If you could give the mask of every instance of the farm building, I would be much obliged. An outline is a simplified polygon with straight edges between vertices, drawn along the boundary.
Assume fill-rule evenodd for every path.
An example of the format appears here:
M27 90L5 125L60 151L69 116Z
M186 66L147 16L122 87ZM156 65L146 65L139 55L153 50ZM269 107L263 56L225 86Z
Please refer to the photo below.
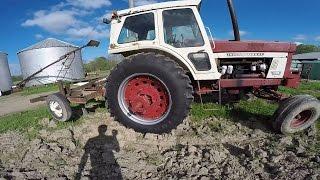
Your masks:
M298 68L302 70L302 78L314 80L320 80L320 52L315 52L313 53L309 53L294 55L293 58L293 68Z
M69 52L78 48L77 46L53 38L49 38L34 45L22 50L18 53L22 74L24 79L60 58L60 57ZM75 81L80 80L84 78L84 71L82 59L81 51L78 51L73 54L69 56L66 60L53 65L48 68L44 70L29 81L25 86L34 86L48 84L56 82L57 80L70 81Z
M12 80L11 76L8 62L7 55L6 53L0 52L0 96L2 96L4 94L9 93L12 89Z

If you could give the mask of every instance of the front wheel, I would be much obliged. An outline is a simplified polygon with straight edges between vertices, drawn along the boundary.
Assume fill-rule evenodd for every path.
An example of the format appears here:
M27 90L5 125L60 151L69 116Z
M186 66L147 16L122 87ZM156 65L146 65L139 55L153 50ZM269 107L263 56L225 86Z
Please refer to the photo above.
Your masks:
M72 116L72 110L69 101L63 95L59 93L54 93L56 94L49 95L46 99L47 105L52 116L57 120L63 122L70 120Z
M305 95L301 95L299 96L295 96L287 100L281 104L279 108L274 115L274 121L273 125L276 130L284 134L291 134L302 131L308 128L317 121L320 115L320 101L315 98L311 96Z
M164 56L151 53L144 53L131 56L122 62L113 70L108 78L106 89L107 90L106 97L111 114L120 122L126 126L143 133L155 133L159 134L169 132L177 127L185 118L188 115L191 103L193 99L193 89L191 85L191 81L181 68L172 60Z

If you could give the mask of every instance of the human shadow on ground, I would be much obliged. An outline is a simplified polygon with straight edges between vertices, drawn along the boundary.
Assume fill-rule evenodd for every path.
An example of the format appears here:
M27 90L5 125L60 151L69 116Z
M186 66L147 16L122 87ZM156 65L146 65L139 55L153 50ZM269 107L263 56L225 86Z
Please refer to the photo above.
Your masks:
M85 167L90 157L91 169L89 175L89 179L118 180L122 180L121 169L115 158L113 151L120 152L119 144L117 138L117 130L112 130L112 136L104 135L107 131L107 125L102 125L98 127L99 135L88 140L84 148L85 152L82 157L80 163L78 167L78 171L75 177L76 180L80 180Z

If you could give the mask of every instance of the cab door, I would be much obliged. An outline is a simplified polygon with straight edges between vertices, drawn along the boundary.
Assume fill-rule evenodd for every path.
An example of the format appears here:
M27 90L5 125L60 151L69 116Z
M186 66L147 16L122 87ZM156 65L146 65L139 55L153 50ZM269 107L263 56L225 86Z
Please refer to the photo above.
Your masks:
M206 80L219 79L221 75L217 70L216 59L213 53L209 39L197 8L192 6L192 7L175 8L169 9L159 10L158 14L159 37L160 45L164 47L173 51L181 56L192 68L195 80Z
M123 17L120 17L120 19L112 21L111 26L112 26L110 34L111 34L110 39L109 53L114 53L126 51L131 51L140 49L140 46L153 46L158 40L157 36L158 31L155 27L157 20L157 16L156 11L148 11L150 12L137 13Z

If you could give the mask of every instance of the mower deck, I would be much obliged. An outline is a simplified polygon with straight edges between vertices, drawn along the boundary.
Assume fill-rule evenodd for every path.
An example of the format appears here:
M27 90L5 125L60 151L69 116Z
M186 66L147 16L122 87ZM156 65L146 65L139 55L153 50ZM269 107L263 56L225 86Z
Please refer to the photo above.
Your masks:
M61 81L57 83L59 87L59 93L63 95L66 99L68 99L70 103L79 104L85 104L89 101L93 99L104 99L105 95L105 90L104 86L106 82L106 78L95 78L90 80L85 84L71 89L71 85L69 83L65 83ZM35 103L41 101L45 101L47 97L48 96L41 96L30 100L31 103Z

